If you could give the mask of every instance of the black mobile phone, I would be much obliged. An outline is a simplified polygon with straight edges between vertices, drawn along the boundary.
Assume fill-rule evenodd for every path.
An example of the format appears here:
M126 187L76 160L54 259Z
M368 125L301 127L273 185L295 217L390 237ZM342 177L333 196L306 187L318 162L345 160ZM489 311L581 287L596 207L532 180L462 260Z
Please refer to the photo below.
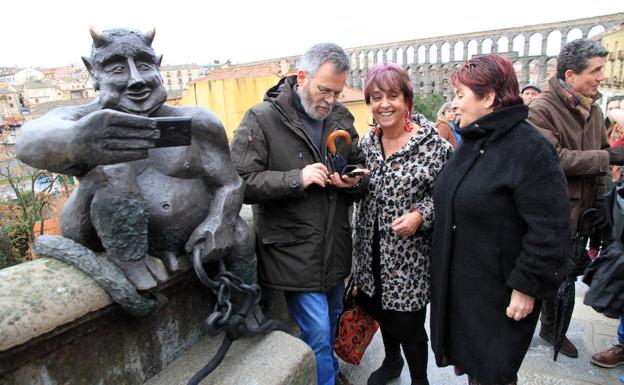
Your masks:
M345 175L349 177L359 176L363 176L364 174L364 172L360 171L349 171L351 172L347 172L343 175Z
M157 125L156 127L160 132L160 138L155 141L155 147L164 147L187 146L191 145L191 118L187 117L156 117L151 119L156 121Z

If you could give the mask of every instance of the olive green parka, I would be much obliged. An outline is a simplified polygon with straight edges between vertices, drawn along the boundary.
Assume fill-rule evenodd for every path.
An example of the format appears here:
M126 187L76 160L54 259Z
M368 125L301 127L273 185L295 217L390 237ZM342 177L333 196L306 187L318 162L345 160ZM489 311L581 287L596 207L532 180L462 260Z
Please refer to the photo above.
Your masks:
M312 143L293 105L292 94L296 76L283 79L266 93L264 101L248 111L234 134L231 146L231 156L236 169L246 183L245 203L253 204L259 282L274 289L293 291L325 291L332 288L350 273L352 257L352 247L349 209L354 200L360 197L365 186L353 189L341 189L328 185L324 188L314 184L304 190L301 178L301 170L307 165L315 163L328 164L329 155L325 143L329 134L336 130L346 130L351 135L351 145L339 138L336 143L337 151L349 165L363 165L363 156L358 146L358 135L353 125L354 119L351 113L337 102L324 122L320 150Z

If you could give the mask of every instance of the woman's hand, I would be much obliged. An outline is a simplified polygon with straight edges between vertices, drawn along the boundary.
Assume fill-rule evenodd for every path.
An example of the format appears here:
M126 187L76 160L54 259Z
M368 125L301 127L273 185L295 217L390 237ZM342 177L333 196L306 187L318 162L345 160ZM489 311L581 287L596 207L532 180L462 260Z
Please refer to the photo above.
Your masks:
M512 318L517 321L519 321L524 318L528 316L533 310L535 300L534 298L515 289L513 289L509 305L506 310L507 317Z
M421 213L416 209L415 211L405 214L398 218L394 220L391 226L392 231L401 237L405 237L409 236L414 235L422 223L423 219Z

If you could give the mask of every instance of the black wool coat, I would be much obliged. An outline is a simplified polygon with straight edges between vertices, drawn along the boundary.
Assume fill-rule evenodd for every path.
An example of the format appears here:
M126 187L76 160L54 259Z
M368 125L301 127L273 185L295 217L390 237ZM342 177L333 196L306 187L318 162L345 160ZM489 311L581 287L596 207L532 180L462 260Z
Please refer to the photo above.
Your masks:
M571 249L569 209L566 181L555 149L535 128L525 121L529 110L521 104L500 109L484 116L461 131L462 142L440 174L434 189L435 224L433 233L431 322L432 346L438 366L456 364L474 378L485 383L508 383L513 381L529 346L538 317L542 299L553 295L563 278L564 266ZM533 313L519 322L505 316L513 288L536 298Z

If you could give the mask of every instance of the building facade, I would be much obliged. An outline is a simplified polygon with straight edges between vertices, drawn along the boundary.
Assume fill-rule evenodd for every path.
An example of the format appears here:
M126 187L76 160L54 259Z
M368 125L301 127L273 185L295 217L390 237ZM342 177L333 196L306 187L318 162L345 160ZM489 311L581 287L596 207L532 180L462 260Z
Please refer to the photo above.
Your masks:
M23 97L25 106L29 107L35 105L42 103L61 100L63 99L61 90L57 88L54 84L48 81L29 80L23 86Z
M167 91L180 91L186 89L189 84L200 78L200 73L201 67L198 65L192 64L184 65L163 65L160 69L164 84Z
M3 119L8 118L13 118L21 116L21 107L18 92L12 88L9 87L5 88L0 88L0 114Z
M624 22L606 31L599 36L602 43L609 51L604 71L606 79L602 85L601 91L603 95L602 105L606 105L606 101L612 96L619 95L624 95Z
M14 73L6 73L0 76L0 82L12 86L19 86L23 85L27 82L33 80L40 80L44 79L44 73L36 69L32 68L26 68L18 70Z
M223 124L229 138L233 137L233 132L238 126L249 109L262 101L267 90L275 85L282 77L294 74L285 60L278 63L269 63L245 65L235 65L213 70L203 78L192 83L184 93L181 99L177 101L176 105L195 105L207 108L216 114ZM361 90L346 86L338 101L346 106L355 117L355 125L360 135L367 132L369 128L367 122L371 121L368 108L364 102L364 96Z

